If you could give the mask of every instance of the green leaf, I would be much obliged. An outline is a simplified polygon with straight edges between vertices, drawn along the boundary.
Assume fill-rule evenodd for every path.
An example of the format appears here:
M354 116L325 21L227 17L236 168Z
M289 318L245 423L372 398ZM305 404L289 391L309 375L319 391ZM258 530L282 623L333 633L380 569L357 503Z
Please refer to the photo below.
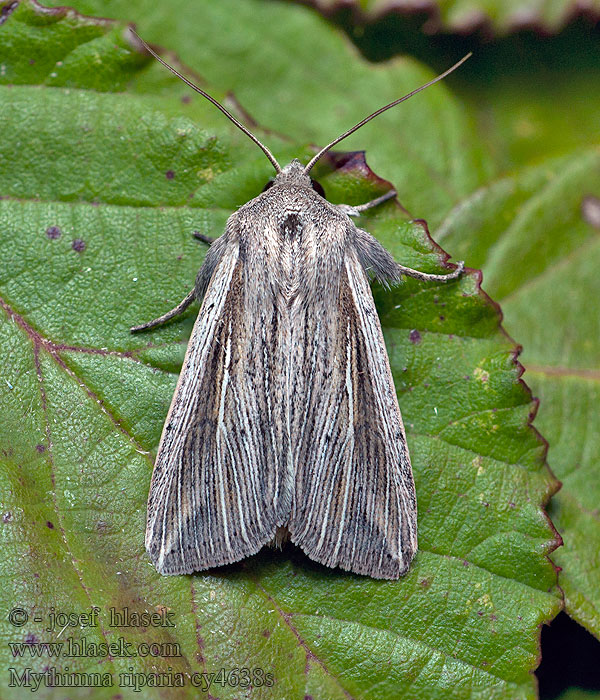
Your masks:
M431 73L409 57L394 60L381 71L359 58L342 31L336 31L305 8L260 0L229 0L194 2L183 0L157 6L154 0L135 0L135 18L138 31L145 40L162 45L171 37L169 47L204 80L226 93L231 91L251 116L272 133L283 134L299 143L325 144L381 106L410 91L431 78ZM343 148L368 150L372 169L395 184L405 208L415 216L427 218L431 225L439 223L442 214L488 179L495 166L460 103L448 100L446 86L440 85L427 91L427 97L420 102L413 99L377 118L377 122L347 140ZM110 16L132 21L131 0L113 0L110 4ZM89 14L105 14L106 8L104 0L79 0L74 6ZM216 114L207 123L223 123L223 116ZM243 146L248 152L256 148L249 143ZM184 94L178 85L176 94Z
M600 294L600 283L597 271L600 264L600 241L598 220L600 185L600 149L596 146L528 169L516 176L501 180L476 193L448 216L437 239L461 256L469 248L469 260L484 270L484 288L503 305L506 329L520 339L524 346L523 361L527 369L526 379L542 402L537 426L550 441L550 464L564 486L551 505L551 515L566 543L553 558L562 568L560 583L565 595L566 611L594 634L600 636L600 532L598 514L600 487L597 477L600 448L600 322L595 304Z
M91 36L98 53L82 44L58 52L60 22L69 20L73 36L92 21L68 13L38 28L37 45L28 34L42 10L24 1L6 19L1 64L18 63L19 85L1 87L2 122L0 195L0 350L3 375L0 384L0 468L2 472L2 610L21 608L30 616L24 625L3 623L4 668L25 669L106 674L113 687L69 689L69 697L138 698L129 669L148 682L156 671L183 675L182 697L198 697L199 673L214 673L212 696L267 698L535 698L532 671L538 663L539 626L557 613L556 572L547 557L559 541L542 508L558 485L544 466L545 444L529 424L535 406L514 359L514 345L500 328L498 308L480 291L475 271L445 285L407 281L395 290L374 289L409 441L418 493L420 551L408 575L398 582L377 581L319 567L291 546L280 552L268 550L240 564L193 576L160 577L142 550L146 502L153 457L175 385L193 315L143 336L132 336L127 329L173 306L190 288L205 251L189 234L219 235L231 210L259 192L270 174L268 163L199 99L181 103L181 87L134 54L118 23L92 23L106 32ZM320 59L317 88L362 76L361 117L388 82L390 93L430 76L412 61L371 68L352 53L338 33L303 8L245 1L234 4L196 3L175 17L185 26L208 28L220 18L220 41L235 48L240 67L271 46L270 76L261 72L253 100L270 108L269 95L281 96L299 76L286 73L294 67L287 42L294 27ZM431 113L451 127L429 134L432 141L414 146L445 174L466 172L480 156L465 147L473 133L448 90L422 94L409 119L396 115L372 142L406 184L406 200L426 201L433 218L440 218L450 203L469 192L479 175L466 177L451 196L439 185L425 192L413 158L402 159L392 135L401 125L405 142L416 144ZM427 271L445 271L445 257L419 222L409 222L397 204L387 203L361 222L404 264ZM321 179L332 201L362 202L388 187L356 156ZM54 55L65 64L73 51L86 58L63 86L46 85L43 70L28 80L22 56ZM71 639L79 645L76 656L32 658L35 643ZM158 626L116 626L109 611L163 613ZM104 63L118 73L112 95L108 78L91 90L87 74ZM281 132L305 135L319 125L309 109L304 129L292 130L301 112L283 120ZM142 653L98 656L90 645L120 642ZM271 135L279 157L308 156L307 146L294 147ZM98 620L60 617L52 631L50 613L88 613L97 605ZM235 687L231 670L249 668L253 689ZM297 80L293 94L299 105L311 102L306 80ZM24 692L5 676L3 698L21 698ZM258 36L276 29L282 33L276 44L258 43ZM145 687L143 697L158 698L178 691ZM65 690L41 686L42 697L63 698ZM332 115L328 137L344 129ZM355 110L353 89L343 121ZM323 91L321 116L332 97ZM163 644L146 653L138 644ZM162 678L169 688L178 677Z
M1 78L3 84L35 84L51 86L72 86L97 90L120 91L134 70L145 62L144 56L132 51L126 41L122 24L111 20L82 16L71 8L63 7L49 9L31 2L22 3L2 2L3 23L10 21L9 30L3 30L1 48L3 56L7 59L3 66Z

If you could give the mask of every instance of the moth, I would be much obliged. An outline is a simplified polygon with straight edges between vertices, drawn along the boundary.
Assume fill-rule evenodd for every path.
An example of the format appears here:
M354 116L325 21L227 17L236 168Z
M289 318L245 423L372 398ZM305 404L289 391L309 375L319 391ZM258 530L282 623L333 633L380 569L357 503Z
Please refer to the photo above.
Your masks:
M446 76L464 60L425 85L371 114L318 152L306 166L296 159L282 168L268 148L219 103L172 68L140 39L145 48L161 63L214 104L261 148L277 172L263 192L229 216L224 233L211 244L192 290L178 306L158 319L130 329L134 332L151 329L183 312L195 299L201 303L159 445L149 493L145 548L160 574L186 574L235 562L256 553L265 545L290 539L314 561L376 578L395 579L407 571L417 548L417 503L405 433L381 329L369 283L370 276L386 284L397 284L405 274L427 282L455 280L464 268L462 262L448 275L427 274L399 265L374 237L354 224L351 218L395 195L394 191L359 206L330 204L310 175L312 167L328 150L376 116Z

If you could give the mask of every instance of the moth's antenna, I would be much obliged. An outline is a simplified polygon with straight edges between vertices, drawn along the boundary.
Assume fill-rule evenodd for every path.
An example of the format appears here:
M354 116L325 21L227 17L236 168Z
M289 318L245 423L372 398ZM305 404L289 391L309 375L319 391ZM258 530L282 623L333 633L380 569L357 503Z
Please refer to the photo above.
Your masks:
M222 105L216 100L181 74L161 58L130 26L129 30L141 43L148 52L170 71L180 79L187 85L207 99L214 105L232 122L256 144L261 148L275 169L278 174L282 171L281 167L269 149L253 134L241 123Z
M455 70L467 60L473 54L470 52L450 68L430 81L407 94L379 109L365 118L326 146L313 157L304 169L304 173L308 174L312 168L321 157L334 146L347 137L356 131L368 122L380 114L406 100L423 90L441 80Z

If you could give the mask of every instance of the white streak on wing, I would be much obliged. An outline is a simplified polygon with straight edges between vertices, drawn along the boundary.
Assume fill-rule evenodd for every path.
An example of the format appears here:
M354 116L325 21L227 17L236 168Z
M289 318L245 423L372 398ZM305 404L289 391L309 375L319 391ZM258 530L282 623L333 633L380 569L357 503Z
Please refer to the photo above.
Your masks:
M286 483L288 493L291 486L290 485L290 478L292 478L295 472L292 437L292 421L291 417L293 400L292 395L292 373L298 369L292 366L294 364L287 358L286 365L286 395L285 404L287 439L287 463L285 472L287 484ZM287 503L287 493L284 491L285 497ZM274 491L277 495L278 490ZM290 328L287 332L291 332Z
M253 435L252 429L248 419L248 411L240 411L240 401L239 394L236 389L232 386L231 390L235 404L238 423L243 424L245 435L241 440L242 445L246 456L246 461L249 467L249 471L248 476L251 480L252 492L255 508L255 513L259 526L259 530L263 529L263 522L261 513L262 508L259 504L256 479L258 472L256 456L256 451L249 448L248 441L248 437Z
M177 500L178 504L177 509L177 525L176 532L182 533L182 522L183 524L182 515L181 501L182 479L182 470L183 468L181 460L176 467L178 467L177 490ZM185 552L185 548L181 546L181 558L183 566L185 567L186 561Z
M318 318L315 327L315 332L312 343L311 350L311 359L310 372L308 377L304 382L306 392L306 406L311 406L318 354L319 347L321 336L321 320ZM296 453L294 459L294 465L297 465L299 453L304 444L304 438L307 420L302 420L300 435L297 441Z
M271 390L271 381L267 342L266 339L266 320L261 318L261 335L263 342L263 357L265 377L265 393L267 408L267 423L269 427L274 465L275 474L274 487L274 507L276 512L279 493L279 457L274 428L274 423L272 413ZM256 493L255 479L258 475L258 461L255 457L252 472L254 490ZM257 503L257 513L260 519L260 510Z
M326 475L326 468L325 461L327 458L331 459L331 453L330 443L325 447L323 444L329 431L331 426L336 424L341 408L341 402L337 402L335 414L329 418L322 428L318 446L314 453L319 455L319 459L314 466L314 475L311 488L312 492L312 496L310 508L306 512L310 514L315 514L316 500L320 498L323 492L323 485ZM315 515L310 515L306 517L304 529L296 535L296 538L303 536L318 523L315 522ZM329 496L329 501L331 497L331 490Z
M249 541L244 514L244 508L242 503L240 486L235 466L236 462L236 456L230 442L227 430L223 423L223 434L231 462L233 478L236 492L240 525L240 533L243 540L249 545ZM230 323L228 341L227 347L230 348L231 344L231 325ZM232 395L234 405L236 401L236 395L233 391L233 386L229 390ZM228 364L228 371L230 367L230 363Z
M311 505L307 508L307 515L303 529L296 534L298 538L305 535L315 524L315 516L310 514L315 512L316 499L322 494L322 485L325 479L325 460L329 454L330 444L324 444L331 425L335 425L340 410L341 402L337 402L335 415L328 420L325 411L325 418L327 422L323 422L319 434L319 444L315 453L320 456L313 469ZM309 388L309 398L312 394L318 357L321 333L321 322L317 321L318 336L312 346L311 361L311 368ZM298 440L298 450L302 447L306 423L306 419L302 423L301 439ZM321 425L321 415L315 415L314 420L317 424ZM307 406L310 399L307 397ZM296 455L296 464L298 458Z
M338 460L334 467L331 482L332 487L328 494L320 536L316 549L320 550L323 544L327 530L331 525L329 515L334 491L333 487L336 483L339 472L350 475L354 446L354 406L351 361L351 350L350 327L348 323L346 346L346 377L345 386L348 397L348 426L345 440L340 449ZM346 486L341 523L335 525L340 529L334 555L339 551L343 529L350 479L346 480ZM347 455L347 446L350 445L350 451Z
M347 465L345 472L345 489L341 516L338 528L338 536L335 548L333 554L333 560L336 561L344 532L344 528L346 517L348 499L353 473L355 439L354 438L354 389L351 363L352 361L352 340L350 336L351 330L349 322L347 328L346 374L346 390L348 398L348 425L347 438L342 449L342 453ZM348 455L345 455L347 445L349 444Z
M231 357L231 321L229 324L225 354L224 364L219 407L218 420L216 428L216 459L217 463L216 467L219 484L219 494L222 518L223 532L227 549L231 551L231 545L230 541L227 517L227 510L225 502L224 475L225 466L223 456L223 452L221 444L221 434L227 439L227 430L224 423L224 406L229 376Z
M241 498L241 492L236 470L234 467L232 470L236 491L240 526L240 534L243 540L249 545L249 541L246 524L244 516L244 509ZM235 455L233 451L227 434L225 432L224 435L225 439L232 465L235 465Z
M192 517L193 527L193 537L195 549L196 551L197 561L201 561L201 557L199 545L199 540L197 526L197 518ZM196 459L197 456L195 451L193 451L191 456L192 480L195 484L200 476ZM191 499L192 511L193 513L197 512L197 490L192 488ZM210 538L210 530L208 530L209 536ZM208 517L210 520L210 513Z

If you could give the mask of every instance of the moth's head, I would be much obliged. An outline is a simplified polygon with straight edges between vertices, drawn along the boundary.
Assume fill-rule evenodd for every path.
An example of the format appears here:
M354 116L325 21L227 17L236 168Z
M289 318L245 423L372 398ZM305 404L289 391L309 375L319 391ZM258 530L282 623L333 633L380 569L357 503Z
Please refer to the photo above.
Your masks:
M305 171L305 166L297 159L293 159L290 163L283 168L274 178L265 185L263 192L275 185L290 185L288 184L303 186L310 188L316 191L320 196L325 197L324 191L321 185L310 177Z

